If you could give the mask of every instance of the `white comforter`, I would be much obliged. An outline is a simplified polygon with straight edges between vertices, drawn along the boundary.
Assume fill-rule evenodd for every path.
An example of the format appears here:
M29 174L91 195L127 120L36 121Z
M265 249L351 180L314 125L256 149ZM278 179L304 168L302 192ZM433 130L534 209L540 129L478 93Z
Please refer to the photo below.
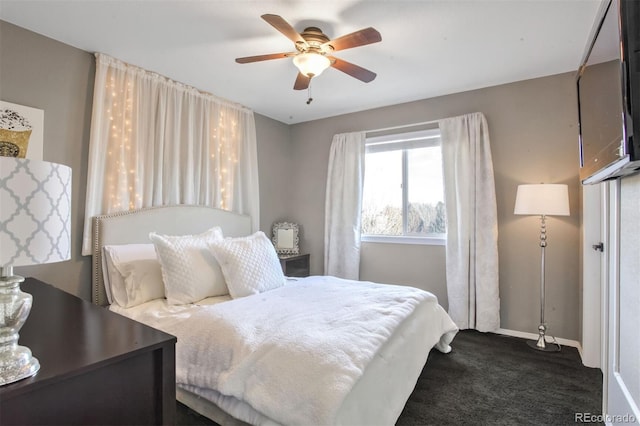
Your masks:
M283 424L331 424L344 399L361 376L369 363L403 320L421 303L428 303L442 311L440 327L443 334L456 331L456 327L439 305L434 295L416 288L342 280L331 277L310 277L281 288L256 295L207 306L183 316L185 320L161 321L163 330L178 336L176 377L178 384L216 390L221 394L235 397L277 422ZM450 336L435 346L448 353Z

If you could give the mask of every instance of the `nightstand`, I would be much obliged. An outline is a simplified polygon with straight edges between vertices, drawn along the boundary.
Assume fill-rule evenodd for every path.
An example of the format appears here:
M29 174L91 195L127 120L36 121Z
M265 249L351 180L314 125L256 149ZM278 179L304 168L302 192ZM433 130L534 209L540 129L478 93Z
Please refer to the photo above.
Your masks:
M282 268L285 276L294 277L305 277L309 276L310 272L310 268L309 264L310 258L310 254L302 254L298 255L281 256L279 257Z
M65 425L98 424L123 425L174 424L176 403L175 374L175 337L99 307L35 279L27 278L21 286L22 290L33 295L33 308L20 333L19 344L28 347L39 361L42 369L34 376L0 387L0 425L55 424Z

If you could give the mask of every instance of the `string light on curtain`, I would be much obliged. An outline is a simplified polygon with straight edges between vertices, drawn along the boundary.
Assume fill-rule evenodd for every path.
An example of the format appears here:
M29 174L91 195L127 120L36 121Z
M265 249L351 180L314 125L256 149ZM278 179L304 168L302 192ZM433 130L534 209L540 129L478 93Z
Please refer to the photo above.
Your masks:
M97 54L89 161L83 254L91 254L91 220L94 215L156 205L179 204L195 204L221 208L252 216L254 230L259 228L259 197L257 173L257 153L254 118L252 111L154 73L138 68L101 54Z
M141 198L139 192L136 168L130 165L137 163L138 157L136 152L132 152L131 145L133 102L132 84L128 82L117 86L115 76L111 75L105 91L107 93L110 106L107 110L111 124L108 137L114 142L108 153L106 169L109 174L108 181L108 189L111 211L122 210L126 207L130 209L141 207Z

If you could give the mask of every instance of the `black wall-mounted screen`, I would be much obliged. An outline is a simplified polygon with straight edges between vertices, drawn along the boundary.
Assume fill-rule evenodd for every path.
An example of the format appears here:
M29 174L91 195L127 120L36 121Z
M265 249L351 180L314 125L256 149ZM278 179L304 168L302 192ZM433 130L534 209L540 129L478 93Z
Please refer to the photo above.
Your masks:
M640 167L638 148L634 146L633 125L634 93L637 99L638 83L638 52L634 51L633 46L639 46L637 32L639 28L633 19L640 9L634 0L606 0L603 4L587 54L579 71L577 83L578 87L580 133L580 177L584 183L594 183L622 176L636 172Z

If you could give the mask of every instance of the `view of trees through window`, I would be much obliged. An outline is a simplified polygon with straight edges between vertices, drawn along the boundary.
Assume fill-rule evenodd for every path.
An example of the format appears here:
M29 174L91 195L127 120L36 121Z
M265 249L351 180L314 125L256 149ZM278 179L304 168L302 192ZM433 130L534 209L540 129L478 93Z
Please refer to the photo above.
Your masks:
M442 234L446 233L446 220L443 202L438 202L436 205L423 203L413 204L409 204L407 227L407 235L433 234ZM387 206L379 211L363 210L362 221L362 233L368 235L388 235L399 236L403 235L403 210L398 207Z
M438 137L435 143L409 148L405 145L397 144L400 149L393 149L395 145L389 144L387 149L367 151L365 159L365 173L363 193L362 224L362 234L372 236L378 235L387 236L436 236L446 233L446 221L441 160L441 150Z

